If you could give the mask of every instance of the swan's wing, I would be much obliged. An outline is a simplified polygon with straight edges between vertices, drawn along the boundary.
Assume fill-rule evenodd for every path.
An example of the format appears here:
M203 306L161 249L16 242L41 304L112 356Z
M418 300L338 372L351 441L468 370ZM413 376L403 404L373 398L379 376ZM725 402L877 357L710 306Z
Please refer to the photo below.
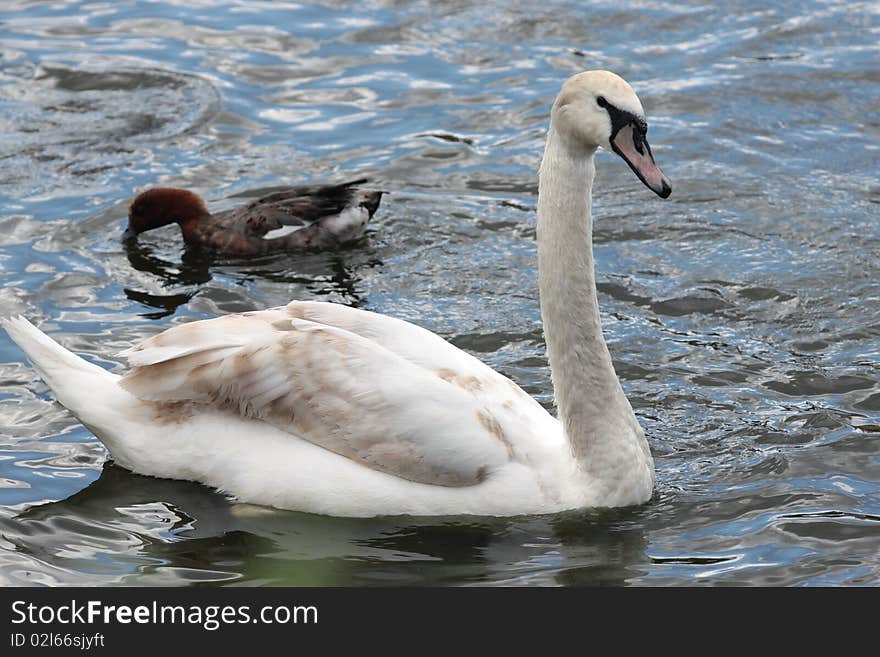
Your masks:
M286 307L292 316L349 331L378 344L439 377L463 389L490 406L502 405L509 409L513 406L522 414L538 420L554 422L541 405L511 380L497 372L478 359L456 347L432 332L408 322L381 314L332 303L307 301L293 301Z
M473 394L366 337L344 329L291 316L289 307L185 324L171 329L126 352L133 369L120 380L123 387L141 399L160 402L187 401L236 410L244 416L258 419L373 468L417 482L454 486L476 484L512 460L527 458L517 452L513 437L521 428L497 415Z
M529 460L536 463L545 449L554 450L564 439L559 423L538 402L511 380L432 332L408 322L381 314L332 303L308 301L293 301L287 307L288 312L293 316L355 333L389 350L433 375L463 390L498 420L517 455L527 455Z

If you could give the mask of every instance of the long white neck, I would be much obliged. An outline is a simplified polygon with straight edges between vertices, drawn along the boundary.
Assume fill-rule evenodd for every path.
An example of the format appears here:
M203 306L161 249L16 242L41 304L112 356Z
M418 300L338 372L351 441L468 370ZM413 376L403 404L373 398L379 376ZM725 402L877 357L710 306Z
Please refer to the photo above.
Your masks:
M653 485L653 467L648 446L614 370L610 354L603 337L596 289L592 239L591 194L594 175L594 149L567 145L551 123L540 172L537 233L538 245L539 286L543 324L559 417L576 460L592 479L627 477L632 467L644 472L647 460Z

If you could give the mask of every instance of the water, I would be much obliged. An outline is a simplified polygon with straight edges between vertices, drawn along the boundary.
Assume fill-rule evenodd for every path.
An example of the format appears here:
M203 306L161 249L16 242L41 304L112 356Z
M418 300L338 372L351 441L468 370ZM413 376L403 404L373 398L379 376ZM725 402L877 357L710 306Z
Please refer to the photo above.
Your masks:
M873 585L880 581L880 139L877 3L836 3L548 2L526 8L486 2L328 2L323 4L188 0L179 2L6 2L0 19L0 310L24 313L68 347L116 371L120 349L179 322L307 299L331 300L394 315L427 326L511 377L550 408L551 396L536 290L535 230L536 174L551 102L563 78L585 68L611 68L633 82L648 112L654 154L674 183L671 200L659 201L612 155L600 154L595 194L596 252L605 331L624 387L650 439L658 473L653 501L634 509L519 518L335 519L237 504L201 485L136 476L108 462L105 450L49 393L4 334L0 338L0 580L7 584L197 584ZM388 191L365 244L329 254L214 261L183 250L174 228L150 233L126 251L119 241L128 198L156 183L192 188L220 209L273 185L363 176Z

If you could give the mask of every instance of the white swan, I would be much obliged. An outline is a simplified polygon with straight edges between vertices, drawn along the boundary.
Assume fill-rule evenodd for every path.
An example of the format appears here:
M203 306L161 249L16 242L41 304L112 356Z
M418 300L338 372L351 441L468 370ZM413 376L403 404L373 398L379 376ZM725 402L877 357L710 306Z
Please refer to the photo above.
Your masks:
M339 516L480 514L509 515L555 512L574 508L642 504L652 496L655 472L649 446L617 379L601 330L594 274L590 211L595 151L600 146L619 153L646 185L662 197L670 195L669 183L656 164L646 141L642 106L628 83L610 72L590 70L567 80L554 104L540 176L538 211L538 255L541 308L560 422L510 380L423 328L385 316L330 303L293 301L288 306L177 325L125 352L132 369L121 378L72 354L20 317L2 323L58 397L106 446L119 464L141 474L200 481L253 503Z

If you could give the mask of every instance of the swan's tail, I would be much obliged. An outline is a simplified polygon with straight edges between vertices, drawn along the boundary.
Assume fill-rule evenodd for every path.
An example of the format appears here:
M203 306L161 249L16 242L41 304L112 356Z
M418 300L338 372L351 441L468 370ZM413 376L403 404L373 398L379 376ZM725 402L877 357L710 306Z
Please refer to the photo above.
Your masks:
M108 387L117 388L116 382L119 377L101 368L88 362L63 347L49 337L24 318L20 316L0 319L0 323L10 337L22 350L37 372L52 390L59 402L70 410L84 422L88 422L89 409L103 404L102 395Z

